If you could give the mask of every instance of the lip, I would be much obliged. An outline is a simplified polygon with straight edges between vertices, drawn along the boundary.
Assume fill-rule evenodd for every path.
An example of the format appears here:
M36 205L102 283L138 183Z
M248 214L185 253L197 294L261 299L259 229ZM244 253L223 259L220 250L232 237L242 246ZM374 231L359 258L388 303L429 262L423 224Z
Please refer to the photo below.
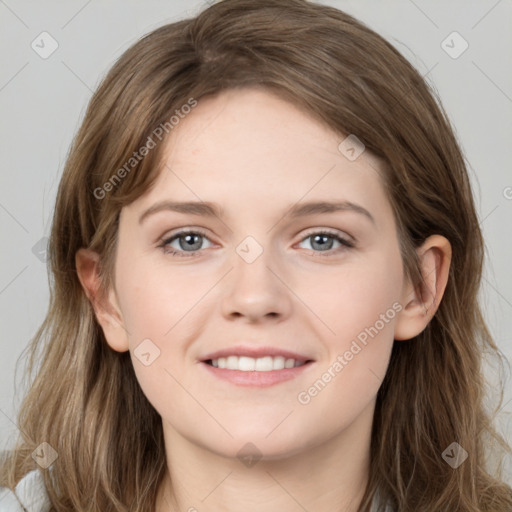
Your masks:
M200 366L202 367L212 375L220 379L239 386L263 387L267 387L281 383L298 377L313 366L314 362L310 360L303 365L288 369L265 371L247 371L223 369L210 365L206 361L202 361Z
M222 357L227 357L233 355L238 357L243 356L254 358L261 358L267 356L276 357L281 356L287 359L293 359L300 362L313 361L313 359L298 353L274 347L266 346L268 347L255 347L238 345L213 352L201 357L199 361L203 362ZM278 371L285 371L283 370L275 370Z
M278 384L298 377L309 370L315 363L313 359L299 353L274 347L266 346L253 347L245 345L238 345L231 347L215 351L206 355L200 359L201 366L213 376L230 383L239 386L266 387ZM281 356L286 359L292 359L304 363L300 366L278 370L264 371L247 371L224 369L212 366L208 361L229 356L244 356L256 359L267 356L276 357Z

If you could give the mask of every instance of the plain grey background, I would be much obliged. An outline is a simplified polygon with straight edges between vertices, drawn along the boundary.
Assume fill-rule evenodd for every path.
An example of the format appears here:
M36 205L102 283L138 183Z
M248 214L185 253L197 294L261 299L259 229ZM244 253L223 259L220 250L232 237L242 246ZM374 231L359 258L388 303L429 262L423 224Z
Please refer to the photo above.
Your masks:
M82 119L87 102L100 79L120 55L142 35L164 24L194 15L208 4L204 1L74 0L70 1L0 0L1 52L0 83L1 134L0 213L1 238L0 265L0 311L2 338L0 348L0 450L10 446L16 433L16 411L23 394L21 383L22 364L17 375L17 394L14 387L16 361L45 317L49 297L46 265L39 245L49 233L57 186L71 140ZM434 85L450 117L467 160L489 256L481 296L490 330L503 354L512 362L512 275L509 268L512 252L512 65L512 0L449 1L403 0L384 1L366 0L331 0L319 2L337 7L357 17L395 45ZM509 378L498 423L501 430L512 443L512 382ZM487 368L491 395L496 378L493 369ZM59 46L49 57L52 43ZM508 460L509 475L512 475L512 461Z

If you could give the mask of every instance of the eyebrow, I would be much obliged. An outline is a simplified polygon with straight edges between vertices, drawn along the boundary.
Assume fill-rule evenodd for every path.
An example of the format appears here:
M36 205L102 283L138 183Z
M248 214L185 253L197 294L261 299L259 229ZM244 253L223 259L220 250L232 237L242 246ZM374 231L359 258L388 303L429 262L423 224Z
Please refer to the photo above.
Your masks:
M214 217L223 218L224 210L219 204L208 202L176 202L165 200L156 203L152 206L143 212L139 219L139 224L141 224L150 216L158 212L165 211L172 211L185 214L209 217ZM316 201L318 202L298 203L291 206L285 216L289 216L295 218L318 214L333 213L346 211L350 211L361 214L375 224L375 219L369 211L360 205L349 201L328 202L324 201Z

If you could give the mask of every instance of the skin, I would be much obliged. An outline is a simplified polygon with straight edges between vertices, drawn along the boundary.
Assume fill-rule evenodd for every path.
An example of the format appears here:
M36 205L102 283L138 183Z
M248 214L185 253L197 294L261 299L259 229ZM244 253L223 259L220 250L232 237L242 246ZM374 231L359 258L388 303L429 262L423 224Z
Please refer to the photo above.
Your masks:
M129 350L142 391L162 417L169 474L160 488L157 511L281 511L356 511L368 477L371 428L377 392L385 375L394 339L406 341L422 331L435 313L446 286L451 255L450 243L440 235L431 236L418 250L426 283L419 293L404 279L395 222L380 176L382 164L366 150L352 162L337 149L343 138L292 104L264 90L248 88L200 100L197 107L174 129L166 147L166 165L154 187L121 211L114 286L104 300L93 301L96 315L111 348L120 352ZM209 352L244 342L250 345L271 345L305 354L315 362L297 378L266 388L240 387L211 376L198 360ZM308 404L298 402L298 393L311 387L365 328L371 326L397 302L401 309ZM349 200L368 209L376 223L353 211L317 214L295 219L285 216L290 205L315 200ZM220 219L160 210L139 223L142 212L161 200L217 202L225 209ZM75 255L79 277L89 299L99 296L98 255L83 248ZM171 245L186 256L172 256L157 245L184 228L202 228L207 238L199 237L194 256L188 256L186 241L175 238ZM264 252L249 264L235 250L247 236L252 236ZM161 355L146 367L133 352L145 338L159 348ZM326 228L344 238L357 240L350 249L327 237L324 250L310 236ZM246 443L252 443L262 458L249 468L236 455Z

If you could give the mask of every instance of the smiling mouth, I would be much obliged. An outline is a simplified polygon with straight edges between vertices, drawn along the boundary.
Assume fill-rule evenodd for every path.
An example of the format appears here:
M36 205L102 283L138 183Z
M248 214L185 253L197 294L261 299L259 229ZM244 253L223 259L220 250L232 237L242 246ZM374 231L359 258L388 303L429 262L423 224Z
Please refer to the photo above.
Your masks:
M254 358L245 356L233 356L221 357L214 359L210 359L203 361L205 363L216 368L230 370L235 370L247 372L268 372L276 370L281 370L295 368L313 362L310 360L303 361L290 358L286 358L282 356L266 356L258 358Z

